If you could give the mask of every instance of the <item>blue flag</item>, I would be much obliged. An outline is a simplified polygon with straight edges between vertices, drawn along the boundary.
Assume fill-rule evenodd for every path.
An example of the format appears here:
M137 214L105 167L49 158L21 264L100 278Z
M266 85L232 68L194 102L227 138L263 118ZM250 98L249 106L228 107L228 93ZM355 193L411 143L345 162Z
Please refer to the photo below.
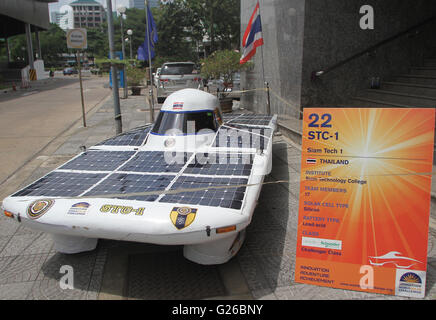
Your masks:
M155 55L154 49L154 45L158 40L157 28L150 9L147 3L147 7L146 9L148 17L148 28L149 34L147 34L147 29L146 27L146 32L145 39L142 45L140 45L137 51L137 59L140 60L147 60L149 59L148 54L148 46L150 46L150 55L151 55L150 59L152 59Z

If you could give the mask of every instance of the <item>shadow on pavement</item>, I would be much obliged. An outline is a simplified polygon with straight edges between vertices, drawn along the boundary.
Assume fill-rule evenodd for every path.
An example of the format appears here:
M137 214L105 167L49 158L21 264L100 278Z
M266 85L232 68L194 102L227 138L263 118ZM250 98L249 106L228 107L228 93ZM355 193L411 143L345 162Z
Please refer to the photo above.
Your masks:
M290 231L296 228L296 218L289 212L297 210L297 201L289 192L287 184L278 183L264 185L261 192L258 205L254 213L252 223L248 226L246 241L237 257L242 273L245 277L250 290L255 299L267 296L273 293L277 287L289 286L294 273L294 262L291 258L295 251L295 240L286 234L296 234ZM273 148L273 162L271 175L265 177L265 181L289 180L289 167L286 161L288 151L286 143L274 143ZM290 206L295 207L292 211Z

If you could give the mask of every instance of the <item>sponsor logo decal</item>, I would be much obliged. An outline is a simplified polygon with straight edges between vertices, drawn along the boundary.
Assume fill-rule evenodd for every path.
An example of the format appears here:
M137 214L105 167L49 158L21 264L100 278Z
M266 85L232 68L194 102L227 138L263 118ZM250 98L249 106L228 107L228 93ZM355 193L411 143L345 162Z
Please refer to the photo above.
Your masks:
M325 239L308 237L302 237L302 246L316 247L319 248L331 249L342 250L342 241L340 240Z
M396 294L402 296L417 297L422 298L425 294L425 284L426 272L417 270L409 271L411 270L396 269Z
M143 207L136 208L136 209L130 206L113 205L109 204L105 204L100 208L100 212L107 213L118 214L127 215L125 214L135 213L135 215L143 215L145 208Z
M183 207L174 207L171 212L170 214L170 218L175 227L179 230L189 226L194 220L197 212L197 208Z
M412 272L408 272L404 274L403 274L400 279L400 282L413 283L422 283L421 278L416 274Z
M369 261L371 265L378 266L386 266L390 267L394 266L397 268L408 269L417 264L423 262L404 256L402 256L400 252L392 251L380 256L369 256Z
M67 213L69 214L78 215L84 215L86 214L88 209L90 206L90 204L86 202L78 202L80 203L73 204Z
M37 200L30 204L27 210L27 215L32 219L37 219L50 209L54 203L54 200L48 199L44 199L42 200Z

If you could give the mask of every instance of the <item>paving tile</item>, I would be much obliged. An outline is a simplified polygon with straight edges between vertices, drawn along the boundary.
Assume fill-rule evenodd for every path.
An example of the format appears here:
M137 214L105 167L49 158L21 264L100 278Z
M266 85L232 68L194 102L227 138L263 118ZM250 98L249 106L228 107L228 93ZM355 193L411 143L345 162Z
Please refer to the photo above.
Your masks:
M82 300L86 298L87 291L83 289L63 289L61 288L58 280L54 279L46 278L46 279L33 282L33 285L28 294L26 299L31 300Z
M254 299L257 300L277 300L277 299L276 295L271 291L273 290L266 290L262 289L260 290L254 290L251 292Z
M3 215L3 212L0 212L1 213L0 220L0 235L3 236L10 236L14 235L16 231L19 227L20 225L17 221Z
M31 281L27 282L13 283L0 285L0 300L26 300L31 289L34 284L34 281Z
M42 237L43 233L29 233L27 234L15 235L11 237L11 238L7 244L0 253L0 257L12 256L16 256L21 254L29 247L36 242Z
M22 253L26 255L31 254L40 254L54 252L54 246L53 240L51 235L47 233L41 233L38 238L26 248Z
M246 281L249 288L252 292L260 290L264 292L272 292L272 290L269 286L268 282L265 276L264 272L256 263L256 259L251 255L245 254L247 255L241 255L237 254L236 258L240 266L240 269Z
M5 284L21 282L27 282L36 280L40 271L42 266L47 258L47 254L38 254L36 255L22 255L14 257L10 261L2 270L0 276L0 284Z

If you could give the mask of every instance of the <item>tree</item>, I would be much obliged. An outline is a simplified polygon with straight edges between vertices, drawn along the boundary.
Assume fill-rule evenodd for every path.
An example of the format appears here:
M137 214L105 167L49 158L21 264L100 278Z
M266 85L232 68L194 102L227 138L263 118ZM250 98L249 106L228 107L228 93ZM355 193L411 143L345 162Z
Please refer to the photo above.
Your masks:
M66 41L66 33L57 25L51 22L49 28L47 31L40 32L40 39L41 51L43 60L48 64L55 64L63 60L61 54L68 51Z
M240 0L184 0L185 4L189 10L189 19L192 25L193 38L201 42L206 35L210 40L209 53L219 50L230 49L239 49L240 39Z
M251 67L251 64L248 63L241 65L239 61L240 61L241 55L239 51L231 50L219 50L216 51L206 58L201 60L201 73L203 77L207 79L209 78L216 79L223 78L224 84L225 87L233 81L233 77L234 73Z

